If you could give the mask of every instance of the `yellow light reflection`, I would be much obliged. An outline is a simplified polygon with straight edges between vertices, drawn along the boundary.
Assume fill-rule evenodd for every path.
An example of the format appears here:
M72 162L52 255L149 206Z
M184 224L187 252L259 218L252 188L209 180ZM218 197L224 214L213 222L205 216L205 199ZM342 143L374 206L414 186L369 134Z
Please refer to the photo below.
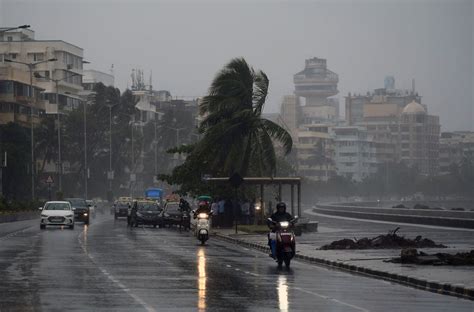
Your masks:
M206 273L206 261L204 249L201 248L198 252L198 311L205 311L206 309L206 278L207 280Z
M83 230L82 237L83 235L83 248L86 253L88 253L87 244L88 234L87 236L88 232L88 225L85 224Z
M287 279L286 275L280 275L278 279L278 291L279 307L280 311L284 311L282 312L288 311L289 302L288 299L288 290Z

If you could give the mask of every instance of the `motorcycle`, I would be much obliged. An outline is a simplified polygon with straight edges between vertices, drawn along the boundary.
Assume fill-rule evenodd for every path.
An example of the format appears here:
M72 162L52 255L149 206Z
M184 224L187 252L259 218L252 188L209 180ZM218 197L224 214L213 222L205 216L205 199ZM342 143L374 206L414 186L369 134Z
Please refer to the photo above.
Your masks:
M276 241L275 252L275 257L279 268L281 268L284 261L286 267L289 268L291 260L294 256L296 251L296 246L295 235L293 231L294 225L297 221L297 216L295 218L289 221L285 221L277 222L268 217L269 224L272 224L273 231L269 235L270 243L272 240Z
M211 216L213 212L211 210L209 213L203 212L197 213L193 210L193 215L196 220L194 224L194 233L196 237L201 243L201 245L204 245L207 240L209 239L210 227L210 216Z

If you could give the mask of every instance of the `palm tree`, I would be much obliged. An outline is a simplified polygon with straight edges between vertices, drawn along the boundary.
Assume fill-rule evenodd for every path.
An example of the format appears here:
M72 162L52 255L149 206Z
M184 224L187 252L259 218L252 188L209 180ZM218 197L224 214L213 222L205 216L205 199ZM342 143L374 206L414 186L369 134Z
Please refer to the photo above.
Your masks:
M210 165L216 173L227 175L237 172L243 176L250 174L261 175L269 174L274 175L276 166L276 157L273 142L278 141L282 146L285 154L290 153L292 146L292 140L290 135L286 130L270 120L265 119L261 116L267 95L269 82L265 73L260 70L256 71L242 58L234 58L215 76L208 93L203 99L200 106L200 113L205 117L200 127L200 132L204 134L202 141L195 147L198 154L209 153L212 157Z

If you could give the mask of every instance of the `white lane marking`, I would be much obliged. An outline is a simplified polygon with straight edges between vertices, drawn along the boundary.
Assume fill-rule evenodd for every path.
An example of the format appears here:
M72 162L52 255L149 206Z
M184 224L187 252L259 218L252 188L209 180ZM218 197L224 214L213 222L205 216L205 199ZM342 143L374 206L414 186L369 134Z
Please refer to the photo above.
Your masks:
M304 211L304 212L311 215L320 216L331 218L347 220L364 222L375 223L385 224L400 225L415 227L419 227L435 229L440 229L460 231L465 231L474 232L474 229L459 228L440 226L429 225L410 223L396 222L376 220L364 219L354 218L348 217L336 216L314 212L312 209L308 209Z
M366 312L370 312L370 310L354 305L338 300L334 298L329 297L321 294L298 287L295 287L291 288L308 294L310 294L319 297L323 299L329 300L342 305L350 307L357 310Z
M139 304L144 307L146 311L151 312L157 312L154 308L150 306L123 284L118 280L104 268L97 264L94 259L89 253L84 243L84 237L85 231L81 231L83 232L80 232L77 238L81 247L84 252L88 257L105 276L131 297Z

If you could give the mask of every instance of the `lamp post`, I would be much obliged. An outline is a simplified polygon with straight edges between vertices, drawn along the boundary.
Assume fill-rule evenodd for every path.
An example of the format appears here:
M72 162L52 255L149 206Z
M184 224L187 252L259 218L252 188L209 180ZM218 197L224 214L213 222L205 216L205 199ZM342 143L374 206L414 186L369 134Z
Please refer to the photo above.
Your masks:
M59 87L58 85L60 81L68 79L75 76L81 76L77 73L74 73L66 77L59 79L54 79L47 77L42 77L39 73L35 73L36 78L46 79L51 81L55 83L55 89L56 93L55 97L55 101L57 105L57 116L58 128L57 132L58 138L58 188L59 192L62 192L62 173L63 167L62 169L61 147L60 114L59 91ZM85 162L87 169L87 159ZM87 178L86 181L87 184ZM87 195L87 189L86 192ZM85 125L84 128L85 130ZM86 140L85 143L86 145Z
M31 134L31 191L32 201L35 197L35 177L34 177L36 169L34 155L34 133L33 112L33 108L34 104L32 100L30 110ZM4 59L5 62L21 64L29 67L29 71L30 77L30 84L29 93L30 99L33 95L33 70L37 65L48 62L53 62L58 60L55 58L50 58L50 59L42 61L31 63L22 62L18 61L14 61L9 59ZM28 26L27 24L23 26Z
M186 129L185 127L179 128L172 127L168 126L165 126L165 127L170 129L176 131L176 147L179 147L179 131ZM178 161L180 158L180 156L178 156Z
M112 167L112 126L111 128L112 122L112 108L118 104L113 104L109 103L105 105L109 108L109 171L107 176L109 181L109 192L111 195L112 189L112 182L113 178Z

